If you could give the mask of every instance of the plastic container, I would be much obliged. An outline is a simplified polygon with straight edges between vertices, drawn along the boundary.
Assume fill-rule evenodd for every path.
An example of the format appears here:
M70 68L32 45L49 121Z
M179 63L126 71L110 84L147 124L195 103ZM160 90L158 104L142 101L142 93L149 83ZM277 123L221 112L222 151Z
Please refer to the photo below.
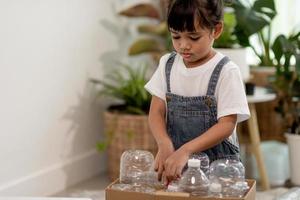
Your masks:
M222 188L222 195L226 197L226 196L230 196L232 195L231 186L232 186L237 182L244 182L245 180L245 169L243 165L240 161L227 159L222 159L212 162L211 164L209 172L209 178L211 182L216 182L221 184Z
M130 191L131 190L133 186L129 184L125 184L119 183L121 184L116 184L112 185L112 187L110 188L117 190L126 191Z
M153 168L154 158L152 154L150 152L142 150L128 150L122 153L120 164L120 183L138 185L140 185L144 183L146 174L152 171L154 171Z
M160 189L164 189L166 188L162 181L158 181L158 173L154 171L147 171L149 172L144 172L142 173L140 178L139 181L140 185L143 185L154 188L158 190Z
M236 197L240 198L243 197L248 190L249 188L248 183L244 181L239 181L237 182L231 186L230 187L230 193L226 195L232 197Z
M209 165L210 161L209 158L206 153L202 152L197 154L192 154L190 157L190 159L199 159L201 163L200 168L208 177L209 169Z
M170 184L169 184L166 191L169 192L181 192L182 191L177 183L172 183Z
M299 154L300 148L300 137L299 135L286 133L285 135L287 139L288 149L290 162L289 163L290 165L288 169L290 169L290 176L292 184L295 185L299 186L300 184L300 172L299 168L300 164ZM285 162L287 162L286 159ZM286 168L286 165L285 166Z
M189 159L188 162L188 169L183 173L182 177L179 182L179 186L182 191L190 193L192 195L206 196L208 195L209 181L204 172L200 169L201 163L202 162L198 159Z
M217 182L211 182L209 188L209 196L210 196L218 198L222 198L223 194L222 196L222 186L219 182L215 181Z
M289 155L289 149L287 144L281 142L275 141L265 141L261 143L261 149L263 156L266 169L273 169L271 170L267 170L267 174L269 179L270 184L273 186L283 186L290 176ZM261 180L255 158L252 154L247 158L248 165L246 164L247 172L247 176L251 177L257 180ZM300 163L297 163L294 168L297 171L300 165ZM292 182L297 176L293 175L291 178ZM299 151L296 151L295 157L297 157ZM295 142L295 139L292 139L291 142ZM298 183L300 184L300 174L299 179ZM246 163L246 159L245 162Z

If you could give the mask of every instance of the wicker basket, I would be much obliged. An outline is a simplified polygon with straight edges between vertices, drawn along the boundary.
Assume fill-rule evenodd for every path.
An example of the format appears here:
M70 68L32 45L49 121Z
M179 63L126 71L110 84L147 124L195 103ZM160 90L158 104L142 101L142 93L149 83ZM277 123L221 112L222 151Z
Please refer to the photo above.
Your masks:
M145 150L149 151L155 155L157 151L157 146L153 136L152 135L148 123L148 115L135 115L115 113L109 112L104 113L105 128L106 132L113 135L109 146L108 147L108 171L110 179L114 180L119 177L120 159L121 156L124 151L130 149L136 149Z
M279 113L276 113L275 108L277 102L276 101L278 100L274 100L269 102L257 103L255 104L257 113L258 126L260 134L261 141L276 140L276 141L285 142L284 133L283 119L280 115ZM239 139L241 143L250 143L249 132L247 121L245 121L239 124L239 126L238 135L239 133Z

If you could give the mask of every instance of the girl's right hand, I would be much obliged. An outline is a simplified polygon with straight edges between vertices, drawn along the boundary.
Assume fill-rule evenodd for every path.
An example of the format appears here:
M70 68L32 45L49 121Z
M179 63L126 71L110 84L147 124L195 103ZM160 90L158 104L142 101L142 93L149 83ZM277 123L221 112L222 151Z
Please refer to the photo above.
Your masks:
M159 181L161 181L163 172L164 170L164 164L167 159L175 150L171 141L170 142L160 145L159 146L158 151L155 158L154 169L154 170L158 172L158 177Z

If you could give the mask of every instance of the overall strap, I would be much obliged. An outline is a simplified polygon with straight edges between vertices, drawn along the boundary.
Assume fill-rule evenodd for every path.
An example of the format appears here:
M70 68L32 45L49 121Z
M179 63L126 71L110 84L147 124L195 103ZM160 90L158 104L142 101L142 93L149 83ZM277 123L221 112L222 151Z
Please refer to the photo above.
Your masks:
M172 66L174 62L175 56L176 58L176 53L174 50L170 55L166 63L165 70L166 77L167 87L167 92L171 92L170 87L170 75Z
M220 74L221 71L224 65L225 65L230 61L228 57L226 56L223 58L222 58L216 66L212 73L211 77L210 78L207 91L207 95L211 95L210 96L214 95L216 87Z

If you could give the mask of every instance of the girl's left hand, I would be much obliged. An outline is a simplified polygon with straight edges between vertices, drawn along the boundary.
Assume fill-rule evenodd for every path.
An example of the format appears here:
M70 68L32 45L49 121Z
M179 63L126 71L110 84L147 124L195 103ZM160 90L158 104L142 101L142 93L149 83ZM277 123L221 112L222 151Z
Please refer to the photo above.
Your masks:
M166 181L167 180L169 182L176 179L180 178L181 176L182 171L189 158L189 153L183 146L169 156L165 162L164 167L165 170L163 175Z

